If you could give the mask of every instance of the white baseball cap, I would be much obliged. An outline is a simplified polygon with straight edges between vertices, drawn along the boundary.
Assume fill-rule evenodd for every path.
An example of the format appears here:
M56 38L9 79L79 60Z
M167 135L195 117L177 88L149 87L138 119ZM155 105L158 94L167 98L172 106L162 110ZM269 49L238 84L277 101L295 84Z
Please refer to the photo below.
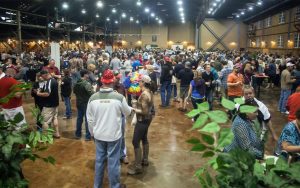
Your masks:
M286 65L287 67L294 66L294 64L290 62L289 61Z

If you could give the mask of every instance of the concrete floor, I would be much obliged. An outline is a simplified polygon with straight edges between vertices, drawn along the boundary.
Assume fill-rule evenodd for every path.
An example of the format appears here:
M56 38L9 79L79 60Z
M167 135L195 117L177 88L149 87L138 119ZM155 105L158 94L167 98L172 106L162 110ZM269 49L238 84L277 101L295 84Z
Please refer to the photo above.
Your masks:
M150 155L149 157L150 165L144 169L144 173L136 176L131 176L127 175L127 165L122 164L121 171L121 182L126 184L130 188L194 188L201 187L193 175L196 169L206 162L199 153L193 153L189 152L190 146L185 141L197 133L188 131L192 127L192 122L176 109L174 104L172 108L163 110L158 107L160 101L159 95L155 95L155 101L157 113L149 129ZM23 172L30 183L29 187L36 188L72 188L89 188L93 186L94 169L95 147L94 142L87 142L83 140L74 140L74 135L76 119L76 109L74 103L75 97L72 98L73 119L69 120L63 120L62 118L64 111L64 105L62 102L59 107L59 122L62 138L55 140L54 144L50 146L48 150L41 153L43 156L52 155L56 160L56 165L45 164L41 161L32 162L27 160L23 164ZM264 88L261 93L261 100L266 103L272 115L272 121L278 137L286 121L287 117L276 111L279 94L279 88L266 90ZM129 124L126 129L126 138L129 161L133 160L133 148L131 142L133 132L133 128ZM27 121L33 125L34 121L29 110L34 105L33 100L28 97L24 103ZM272 153L274 149L275 143L270 136L267 145L267 153ZM106 175L104 187L108 187L108 181Z

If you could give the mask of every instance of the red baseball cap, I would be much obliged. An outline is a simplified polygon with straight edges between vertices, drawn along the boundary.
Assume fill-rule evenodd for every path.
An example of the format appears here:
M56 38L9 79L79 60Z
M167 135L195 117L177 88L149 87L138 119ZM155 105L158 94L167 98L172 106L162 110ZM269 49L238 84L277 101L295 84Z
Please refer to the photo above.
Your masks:
M108 69L109 70L105 70L101 78L101 82L105 84L109 84L113 83L115 79L114 75L112 71Z

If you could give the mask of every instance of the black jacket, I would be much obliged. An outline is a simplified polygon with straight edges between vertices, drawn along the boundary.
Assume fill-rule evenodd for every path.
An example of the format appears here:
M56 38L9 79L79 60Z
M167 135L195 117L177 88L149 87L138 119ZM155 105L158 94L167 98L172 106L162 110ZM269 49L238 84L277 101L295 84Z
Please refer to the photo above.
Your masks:
M162 83L166 81L171 81L172 79L173 73L173 69L171 63L164 63L166 64L162 65L161 75L160 82Z
M69 77L64 77L63 81L62 79L61 88L61 95L64 97L69 97L71 96L72 88L72 79Z

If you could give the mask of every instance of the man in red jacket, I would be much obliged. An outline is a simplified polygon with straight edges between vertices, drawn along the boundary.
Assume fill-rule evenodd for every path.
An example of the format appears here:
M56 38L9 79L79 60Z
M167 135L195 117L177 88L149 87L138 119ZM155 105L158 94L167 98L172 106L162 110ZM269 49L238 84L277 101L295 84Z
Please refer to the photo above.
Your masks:
M290 96L289 96L286 107L289 112L288 119L288 121L292 121L296 119L295 113L299 108L300 110L300 86L298 86L295 93Z
M21 113L24 117L22 121L16 125L21 126L26 123L24 111L22 105L22 96L23 92L18 91L18 88L14 87L19 84L21 83L17 81L17 80L13 78L16 74L16 70L10 67L6 69L5 75L4 77L0 79L0 99L6 97L11 93L15 91L17 91L12 98L10 98L8 102L4 103L0 102L0 106L2 109L4 116L6 120L13 120L15 116L19 113Z

